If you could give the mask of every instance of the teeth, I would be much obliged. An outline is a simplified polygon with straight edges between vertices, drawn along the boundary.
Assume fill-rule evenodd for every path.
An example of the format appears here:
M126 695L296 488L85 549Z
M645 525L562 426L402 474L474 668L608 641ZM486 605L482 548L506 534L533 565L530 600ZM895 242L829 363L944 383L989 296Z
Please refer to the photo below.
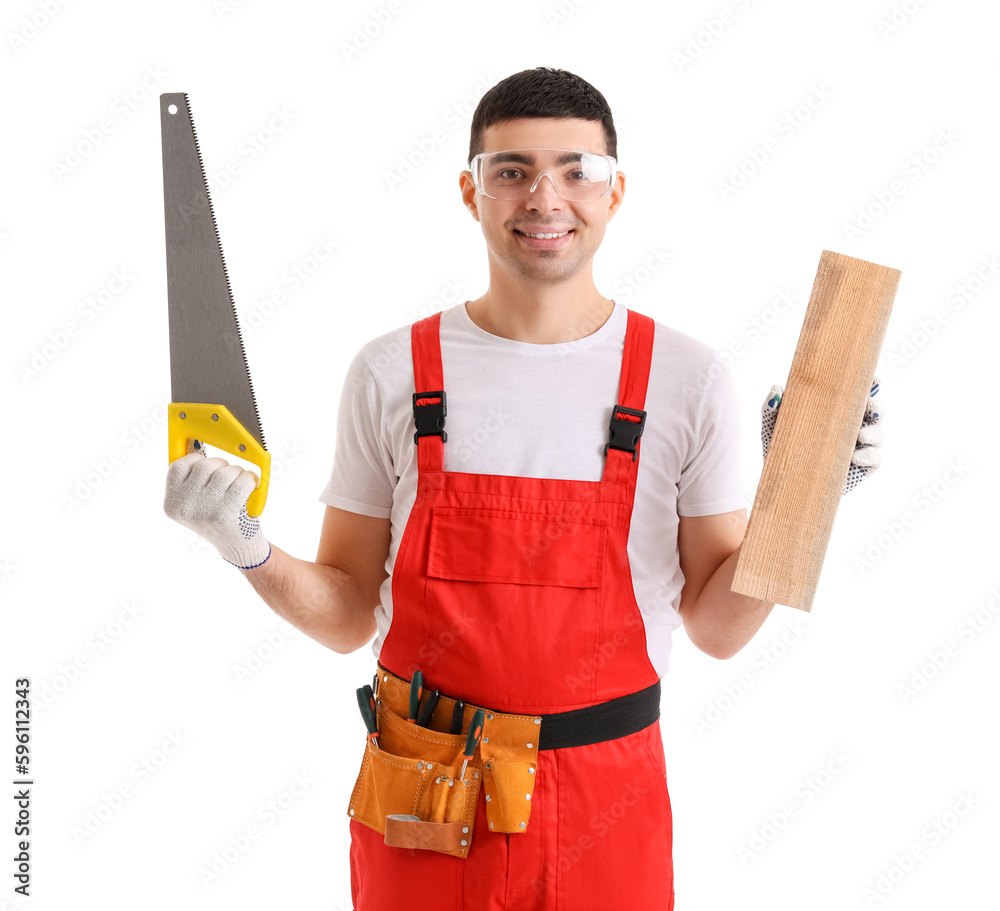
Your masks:
M550 239L564 236L570 232L554 233L533 234L528 232L518 232L527 236L537 238Z

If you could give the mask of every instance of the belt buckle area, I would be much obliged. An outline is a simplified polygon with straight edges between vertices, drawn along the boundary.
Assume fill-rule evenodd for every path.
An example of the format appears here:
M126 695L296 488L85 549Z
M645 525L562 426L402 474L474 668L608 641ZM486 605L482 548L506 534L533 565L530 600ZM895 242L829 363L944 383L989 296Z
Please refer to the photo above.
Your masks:
M442 390L424 392L415 392L412 397L413 403L413 413L416 430L413 443L417 444L420 436L441 435L443 443L447 441L447 433L443 430L447 411L446 393ZM419 399L440 398L440 402L420 402Z
M639 439L643 432L647 411L634 409L619 405L615 405L609 427L610 441L606 444L604 452L607 457L609 447L632 453L632 461L637 460L637 447ZM620 418L619 414L625 414L637 417L637 421Z

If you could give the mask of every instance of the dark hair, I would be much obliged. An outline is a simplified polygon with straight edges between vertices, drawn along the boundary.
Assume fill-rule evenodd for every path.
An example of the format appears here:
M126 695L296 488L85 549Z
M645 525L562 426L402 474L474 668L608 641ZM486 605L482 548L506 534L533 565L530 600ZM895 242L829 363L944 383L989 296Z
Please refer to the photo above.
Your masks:
M607 154L617 159L617 136L610 108L605 98L597 89L580 77L566 70L549 67L537 67L518 72L502 80L486 92L477 105L472 121L468 163L483 150L485 130L494 124L522 118L571 118L602 122Z

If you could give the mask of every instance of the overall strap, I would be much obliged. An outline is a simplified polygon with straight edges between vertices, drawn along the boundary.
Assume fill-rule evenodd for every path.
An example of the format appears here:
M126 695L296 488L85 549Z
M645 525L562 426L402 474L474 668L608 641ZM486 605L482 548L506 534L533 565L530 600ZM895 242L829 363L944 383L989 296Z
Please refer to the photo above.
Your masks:
M602 482L629 484L633 489L638 465L640 438L643 432L646 413L643 409L647 390L654 335L654 322L651 317L629 309L627 313L627 323L619 386L619 400L613 409L609 429L609 440L605 448L606 459Z
M411 343L414 377L413 411L415 425L414 442L418 447L418 474L431 470L439 471L443 469L443 444L447 439L445 427L446 404L440 344L440 327L441 311L413 323L411 329Z
M605 447L606 460L602 481L633 486L638 465L639 441L644 428L646 413L643 409L647 389L654 334L654 320L634 310L627 310L627 323L619 385L619 400L613 410L609 428L609 440ZM447 410L440 345L440 311L411 325L411 342L414 376L413 410L415 426L414 441L418 446L418 471L443 470L443 445L447 440L445 425Z

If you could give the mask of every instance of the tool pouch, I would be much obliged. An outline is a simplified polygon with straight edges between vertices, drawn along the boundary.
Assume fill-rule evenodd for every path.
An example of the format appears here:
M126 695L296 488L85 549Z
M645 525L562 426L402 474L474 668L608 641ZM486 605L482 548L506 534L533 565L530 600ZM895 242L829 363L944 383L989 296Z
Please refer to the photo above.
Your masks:
M465 733L453 735L409 723L406 718L405 690L380 685L376 703L379 748L368 742L348 809L349 817L384 834L386 844L398 847L426 849L465 858L470 848L482 773L478 752L469 762L464 781L459 778L466 738Z
M453 735L436 730L449 724L456 700L442 694L427 728L408 723L409 682L379 666L376 704L380 750L369 743L349 807L349 815L385 835L386 844L439 850L464 858L469 851L480 783L485 791L487 822L492 833L525 834L529 819L536 774L541 717L486 711L482 739L467 769L465 782L454 780L461 771L461 759L452 766L465 747L467 729L478 706L466 703L461 734Z
M536 776L540 721L538 717L487 711L479 751L482 764L488 823L491 832L524 833L530 817L531 802Z

